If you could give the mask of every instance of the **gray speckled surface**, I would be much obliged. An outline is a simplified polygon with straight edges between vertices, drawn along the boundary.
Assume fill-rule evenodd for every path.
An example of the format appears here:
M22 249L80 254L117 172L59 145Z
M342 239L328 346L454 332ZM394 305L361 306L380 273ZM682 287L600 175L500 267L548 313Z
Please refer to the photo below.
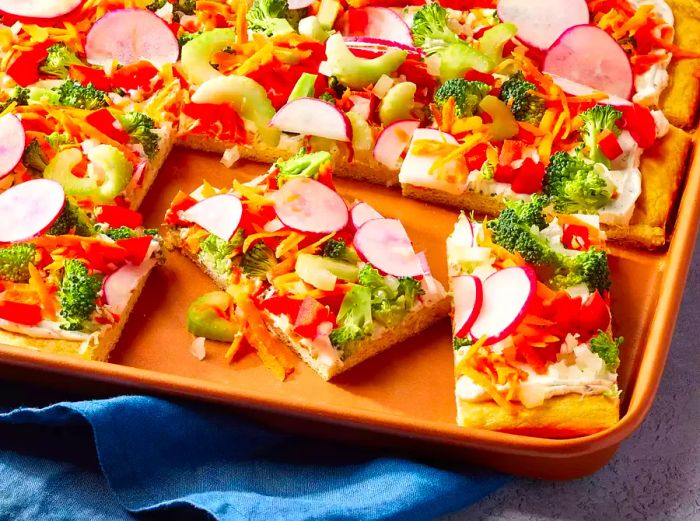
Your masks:
M700 249L696 249L664 376L652 410L638 431L622 445L619 451L605 468L588 478L565 482L541 482L518 479L467 510L446 517L441 521L493 520L518 521L570 520L575 521L700 520L700 376L700 317L697 310L700 297Z

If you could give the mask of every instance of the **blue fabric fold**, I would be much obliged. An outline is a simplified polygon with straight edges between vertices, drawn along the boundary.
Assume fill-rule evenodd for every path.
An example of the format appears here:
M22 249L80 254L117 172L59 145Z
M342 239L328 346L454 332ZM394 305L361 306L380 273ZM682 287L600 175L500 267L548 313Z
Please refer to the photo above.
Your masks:
M382 454L378 451L282 433L261 426L226 409L190 402L175 402L147 396L125 396L100 400L68 401L47 405L56 393L37 398L34 387L9 385L1 388L0 409L0 519L132 519L131 514L172 516L174 512L224 520L402 520L424 520L465 508L505 483L508 478L488 471L461 467L446 469Z

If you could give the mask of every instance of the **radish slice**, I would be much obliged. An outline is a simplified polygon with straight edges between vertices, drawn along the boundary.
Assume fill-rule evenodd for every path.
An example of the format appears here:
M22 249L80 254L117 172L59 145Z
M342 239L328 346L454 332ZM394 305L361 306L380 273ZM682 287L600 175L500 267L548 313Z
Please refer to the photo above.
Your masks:
M393 49L399 49L407 51L407 58L414 59L419 59L425 54L423 50L412 45L407 45L397 42L384 39L361 36L348 36L343 38L347 46L354 54L364 57L375 57L384 54Z
M287 4L289 9L302 9L307 7L312 4L315 0L288 0Z
M507 268L496 272L489 276L483 283L483 300L480 312L472 326L470 334L476 340L485 336L487 345L498 342L511 334L525 314L527 307L535 293L536 279L534 271L528 266Z
M499 0L497 6L497 12L501 21L514 23L517 27L517 38L527 44L538 49L546 50L561 36L563 32L571 27L589 23L589 10L585 0L567 0L565 4L560 0Z
M114 60L123 66L143 60L147 60L159 68L166 64L176 62L179 56L179 47L177 39L166 23L159 17L147 9L123 9L109 12L95 22L86 37L85 50L88 63L110 68Z
M451 237L455 242L457 244L464 247L472 247L476 246L475 239L474 226L471 220L464 214L462 214L456 223L454 231Z
M7 114L0 118L0 179L4 178L15 168L22 158L26 144L25 133L22 123L14 114Z
M44 19L51 19L60 17L70 13L76 9L82 4L84 0L0 0L0 12L10 15L23 18Z
M373 153L374 159L388 168L392 170L399 170L399 159L407 147L415 130L419 127L420 122L415 120L400 120L392 123L382 130L377 139Z
M353 226L357 229L366 222L375 219L383 219L383 216L366 202L359 202L352 207L350 211L351 219Z
M274 208L280 221L289 227L303 232L316 233L330 233L343 229L348 223L349 213L345 202L340 195L322 183L309 178L295 178L284 183L282 187L274 196L275 201Z
M565 31L546 53L543 64L543 72L562 77L607 93L627 99L632 95L634 75L628 57L619 45L610 35L600 28L589 25L578 25Z
M477 318L481 309L483 300L483 287L480 279L470 275L457 276L452 278L452 285L454 297L454 336L464 338L470 330Z
M138 265L126 264L105 278L103 285L103 293L107 304L112 312L119 314L126 308L130 300L132 294L144 275L153 267L154 263L151 261Z
M270 121L269 126L288 132L321 137L335 140L348 142L352 140L352 126L346 115L332 104L315 98L304 97L293 100L282 106Z
M555 84L556 84L567 94L575 96L586 96L601 93L605 94L609 97L600 100L604 103L615 106L631 106L632 102L628 100L590 87L567 79L556 75L550 74Z
M242 215L243 209L242 203L238 197L232 194L219 194L205 199L197 203L188 209L182 212L180 216L183 220L197 224L209 232L226 241L230 240L233 235L239 226Z
M356 250L372 265L384 273L398 277L415 277L423 274L423 270L419 259L414 250L410 239L404 227L400 221L395 219L375 219L365 222L357 231L353 243Z
M0 242L9 243L26 240L39 235L50 227L62 212L65 202L65 194L62 186L57 182L46 179L35 179L14 186L0 195Z
M392 9L385 7L365 7L361 8L348 10L348 33L351 35L360 35L372 38L387 40L409 46L413 46L413 37L410 29L401 16Z

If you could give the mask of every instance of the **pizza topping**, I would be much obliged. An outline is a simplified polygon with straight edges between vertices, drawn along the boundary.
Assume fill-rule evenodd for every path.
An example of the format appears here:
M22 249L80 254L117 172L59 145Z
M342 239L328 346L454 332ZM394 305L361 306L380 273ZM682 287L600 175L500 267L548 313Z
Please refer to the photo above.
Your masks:
M195 336L217 341L228 342L233 342L240 333L241 327L235 317L235 308L232 297L224 291L214 291L200 296L190 304L187 313L187 330Z
M358 230L365 222L375 219L381 219L384 217L366 202L359 202L352 206L350 213L353 226Z
M373 156L375 160L392 170L399 170L399 161L411 140L412 135L420 125L419 120L399 120L387 125L381 132L377 138L375 146L373 150Z
M417 257L410 239L401 222L395 219L373 219L364 223L357 231L354 238L353 245L362 256L375 267L385 273L399 277L415 277L423 274L419 259Z
M64 16L76 10L82 4L84 0L25 0L18 2L15 0L0 0L0 12L22 19L43 19L50 20Z
M346 114L330 103L315 98L299 98L284 105L270 120L270 126L286 132L297 133L304 135L310 135L347 142L352 140L352 127Z
M348 19L347 21L348 27L347 34L389 40L405 45L412 46L413 42L411 31L399 14L390 8L370 6L356 9L349 9L347 15Z
M0 118L0 179L11 173L23 157L26 142L25 139L25 131L21 122L15 115L7 113Z
M303 232L320 233L329 233L343 229L348 223L348 210L344 201L336 192L319 182L309 178L299 177L286 181L274 197L274 206L277 216L286 226Z
M575 26L589 23L589 11L585 0L568 1L565 7L557 0L540 0L525 2L517 0L499 0L497 7L498 17L505 22L511 22L517 26L517 38L537 49L546 50L553 44L566 29Z
M146 59L159 68L166 64L177 62L179 55L179 46L177 40L170 29L164 21L150 11L141 9L124 9L109 12L94 23L87 35L85 45L87 62L107 68L112 66L113 60L122 65L128 65Z
M10 243L29 239L47 230L56 220L62 212L65 202L65 192L59 183L46 179L36 179L15 186L0 195L0 238L0 242Z
M547 52L543 64L543 72L554 74L608 93L627 99L632 95L634 75L628 57L618 43L604 31L594 26L580 25L566 30Z
M479 278L469 275L463 275L451 278L454 302L454 336L460 338L466 337L470 331L480 312L483 300L483 290L481 281Z
M128 305L130 301L132 293L143 279L144 274L150 269L151 264L142 265L140 262L136 264L126 264L110 274L103 281L102 289L105 299L105 301L111 312L117 314L121 314ZM150 245L150 237L140 237L135 240L147 240Z
M229 241L237 230L240 223L243 212L243 207L239 198L232 194L221 194L206 198L181 213L180 218L185 221L197 224L214 235L225 241Z

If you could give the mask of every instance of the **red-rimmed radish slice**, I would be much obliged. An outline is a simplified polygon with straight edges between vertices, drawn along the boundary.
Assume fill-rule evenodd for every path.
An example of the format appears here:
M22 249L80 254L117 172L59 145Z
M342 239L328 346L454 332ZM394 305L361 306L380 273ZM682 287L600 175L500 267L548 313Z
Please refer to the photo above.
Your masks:
M22 158L26 142L25 134L23 126L20 120L14 114L7 114L0 118L0 180L13 171Z
M483 300L483 289L481 279L470 275L457 276L452 278L452 286L454 298L454 314L453 321L454 325L453 330L456 337L463 338L468 334L478 316L482 306Z
M204 199L181 213L180 218L185 221L191 222L197 224L209 232L222 239L229 241L239 226L242 215L243 207L239 198L232 194L219 194Z
M345 202L340 195L322 183L309 178L295 178L286 182L274 196L274 208L279 219L286 226L303 232L316 233L330 233L343 229L348 223L349 213Z
M399 120L390 124L382 130L377 139L373 152L374 159L388 168L394 170L399 169L399 160L411 140L412 135L419 126L421 122L414 120Z
M588 96L601 93L607 95L607 98L601 98L600 103L602 103L617 106L631 106L632 102L628 100L590 87L567 79L557 75L550 74L555 84L556 84L567 94L574 96Z
M103 292L105 300L111 311L118 314L122 313L129 303L132 293L146 274L153 267L153 261L139 265L126 264L106 277L103 283Z
M176 62L179 56L179 47L177 39L166 23L151 11L144 9L123 9L109 12L95 22L86 37L85 50L89 63L109 68L115 59L120 65L126 65L143 60L149 61L159 68L166 64Z
M628 56L615 40L605 31L593 25L578 25L565 31L546 53L543 64L543 72L562 77L607 93L627 99L632 95L634 75Z
M514 23L517 27L516 37L528 45L545 51L561 36L563 32L571 27L589 23L590 14L585 0L568 0L564 3L560 0L499 0L497 6L497 12L501 21Z
M455 227L452 237L460 246L472 247L476 245L475 240L474 225L467 215L461 215Z
M492 274L483 283L483 300L480 312L471 328L470 335L476 340L485 336L487 345L498 342L510 335L521 321L536 290L536 277L533 270L529 266L505 268Z
M360 35L395 42L409 46L413 46L413 39L411 31L407 24L399 14L390 8L369 6L355 9L348 10L348 33L351 35Z
M46 179L36 179L19 184L0 194L0 242L9 243L26 240L36 236L47 230L55 221L63 209L65 202L65 194L62 186L57 182Z
M372 109L372 103L371 99L363 96L356 95L350 95L349 99L353 104L350 111L358 114L362 119L366 121L369 119Z
M366 202L359 202L352 207L350 211L351 219L353 226L357 229L369 220L378 219L383 219L383 216Z
M67 15L75 10L82 4L84 0L0 0L0 12L6 14L19 18L40 19L52 19Z
M424 54L423 50L412 45L407 45L397 42L384 39L361 36L346 36L344 40L348 48L355 54L362 57L375 57L384 54L390 50L395 49L399 49L407 51L407 58L418 59Z
M423 270L419 259L415 252L410 239L404 227L400 221L395 219L374 219L366 222L356 231L353 244L357 251L372 265L384 273L398 277L415 277L423 274Z
M288 132L321 137L335 140L348 142L352 140L352 127L350 121L344 113L332 104L315 98L304 97L293 100L282 106L270 121L269 126Z
M312 4L315 0L288 0L288 8L291 9L302 9L307 7Z

